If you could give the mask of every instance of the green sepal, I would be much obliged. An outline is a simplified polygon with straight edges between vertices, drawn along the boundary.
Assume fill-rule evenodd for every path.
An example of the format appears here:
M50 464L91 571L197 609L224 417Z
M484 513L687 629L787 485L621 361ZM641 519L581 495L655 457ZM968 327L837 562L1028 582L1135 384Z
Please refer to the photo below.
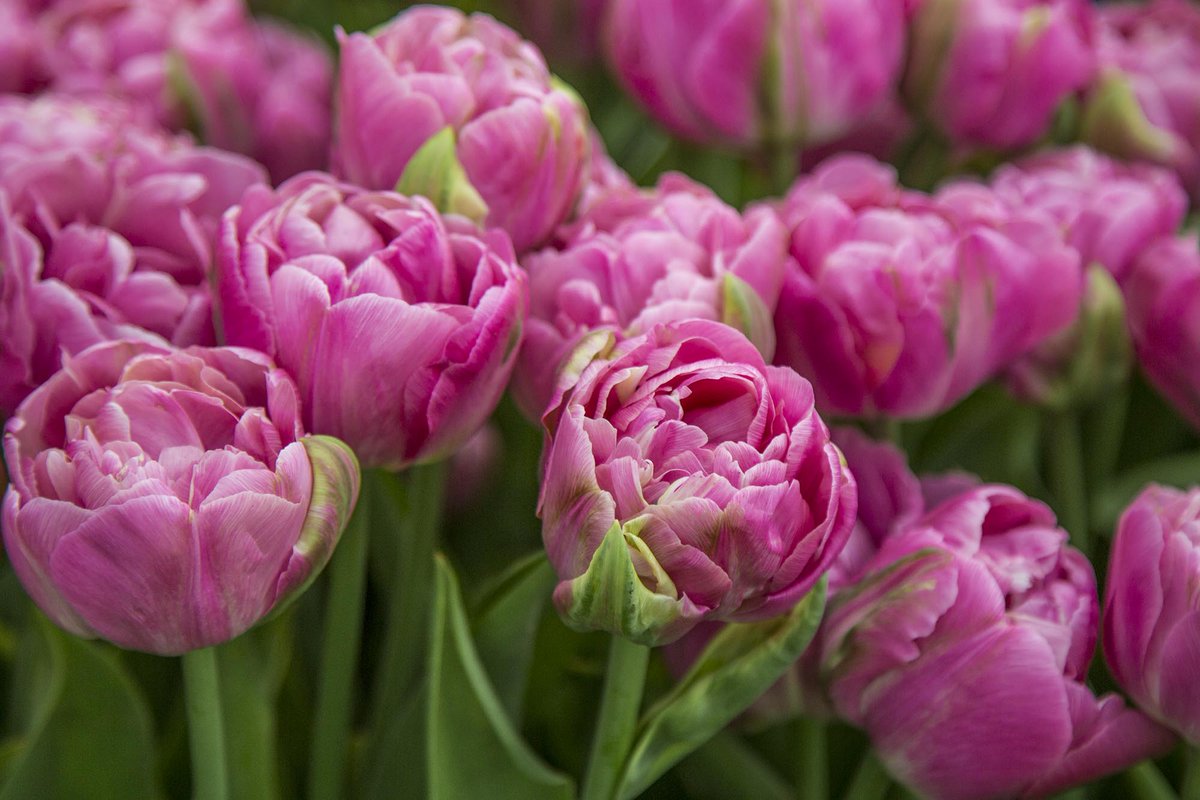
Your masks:
M773 360L776 344L776 339L773 314L761 297L746 281L731 273L724 275L722 287L722 322L742 332L759 351L768 364Z
M428 198L440 212L456 214L466 217L479 224L483 223L489 211L486 203L470 182L456 152L457 144L455 130L448 125L428 139L410 159L396 185L396 191L406 195L419 195Z

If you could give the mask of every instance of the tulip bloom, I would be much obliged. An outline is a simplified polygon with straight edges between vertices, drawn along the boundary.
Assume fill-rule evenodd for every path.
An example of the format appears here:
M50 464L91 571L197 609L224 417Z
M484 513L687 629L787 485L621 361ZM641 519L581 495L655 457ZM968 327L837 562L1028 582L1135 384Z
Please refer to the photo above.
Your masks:
M924 797L943 799L1049 795L1165 752L1173 742L1169 733L1111 695L1097 699L1084 683L1095 642L1098 612L1094 575L1086 557L1069 546L1050 509L1007 487L985 485L951 498L908 527L889 536L866 567L859 583L833 595L821 633L820 677L839 716L864 729L889 772Z
M52 4L38 15L35 32L40 65L52 89L63 94L121 97L157 123L176 131L196 127L206 143L251 156L265 164L276 181L326 164L330 133L332 61L325 47L318 41L275 22L255 22L240 0L66 0Z
M327 562L358 496L359 474L352 452L334 438L302 436L297 392L290 378L260 354L245 350L194 348L179 352L142 343L111 341L64 360L63 369L26 400L7 424L4 445L11 481L3 503L3 539L14 570L39 607L64 629L82 637L100 637L126 648L169 656L218 644L244 632L301 591Z
M750 149L764 144L809 145L831 141L855 128L890 97L899 79L904 52L906 13L901 0L701 0L685 3L668 0L612 0L607 19L607 46L610 63L623 84L655 117L678 135L697 141Z
M1200 246L1193 236L1167 238L1150 248L1135 265L1123 285L1130 329L1140 365L1151 382L1195 428L1200 429L1200 372L1196 369L1200 360Z
M580 219L563 232L564 244L529 256L524 261L531 281L531 318L517 374L517 396L529 416L538 419L552 395L558 371L585 333L604 327L620 336L638 336L657 323L688 318L718 319L741 329L768 358L775 347L771 320L787 263L785 228L773 213L761 208L742 215L718 199L711 191L679 175L667 175L654 190L643 191L619 185L594 199Z
M912 27L909 63L904 88L910 102L958 146L1012 149L1032 144L1049 130L1055 110L1073 93L1086 87L1094 72L1094 57L1090 43L1093 10L1088 0L925 0L918 6Z
M451 160L457 168L446 168L447 182L460 170L465 174L466 187L436 186L437 192L459 192L472 199L451 210L473 212L509 233L519 253L543 243L573 209L587 177L590 135L586 110L576 94L554 81L536 48L485 14L466 16L454 9L428 6L410 9L371 33L339 33L341 51L339 91L337 96L334 169L341 177L370 189L397 188L411 164L416 171L427 170L437 134L452 132Z
M239 156L192 146L188 141L139 124L129 106L113 102L83 102L51 95L34 100L17 97L0 98L0 364L0 413L11 413L24 396L58 369L61 352L76 353L96 343L115 338L139 338L182 346L215 343L208 281L219 216L244 190L266 178L260 167Z
M1200 10L1186 0L1153 0L1147 3L1117 3L1098 6L1096 45L1100 73L1088 95L1083 113L1083 138L1095 145L1128 158L1156 161L1174 169L1193 198L1200 197Z
M777 210L792 231L791 254L795 262L785 279L775 317L777 345L775 362L790 365L813 382L821 411L856 416L925 417L948 408L1004 366L1071 322L1078 307L1083 284L1078 254L1066 245L1058 229L1043 215L1010 209L985 188L974 184L950 186L931 197L899 188L890 168L864 157L848 156L825 161L811 177L800 180Z
M1175 730L1193 744L1200 743L1200 707L1194 691L1195 676L1200 666L1200 607L1193 589L1200 574L1196 534L1200 527L1200 490L1183 491L1153 485L1142 492L1125 511L1118 524L1111 554L1104 604L1105 622L1104 649L1107 662L1118 683L1144 711Z
M787 611L812 588L843 547L855 519L855 486L814 407L809 384L790 370L766 366L756 348L736 330L712 321L692 320L655 326L643 336L614 345L605 333L588 338L577 360L596 354L569 386L566 380L543 419L546 439L539 509L547 555L561 578L553 599L567 623L579 629L604 629L649 646L673 641L703 620L761 620Z
M259 187L226 215L218 261L222 317L228 342L267 352L296 378L302 396L306 428L346 440L367 466L395 469L448 456L478 429L495 407L515 364L526 308L526 280L502 231L484 233L463 218L439 215L425 199L349 187L322 173L305 173L272 191Z

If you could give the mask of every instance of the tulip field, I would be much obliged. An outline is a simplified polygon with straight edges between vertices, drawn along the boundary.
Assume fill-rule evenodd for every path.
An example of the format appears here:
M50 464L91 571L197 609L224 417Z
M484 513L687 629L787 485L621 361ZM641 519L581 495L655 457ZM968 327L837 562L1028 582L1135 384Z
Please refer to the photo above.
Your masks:
M473 0L444 5L368 0L0 0L0 698L0 800L1011 800L1200 800L1200 1L1180 0Z

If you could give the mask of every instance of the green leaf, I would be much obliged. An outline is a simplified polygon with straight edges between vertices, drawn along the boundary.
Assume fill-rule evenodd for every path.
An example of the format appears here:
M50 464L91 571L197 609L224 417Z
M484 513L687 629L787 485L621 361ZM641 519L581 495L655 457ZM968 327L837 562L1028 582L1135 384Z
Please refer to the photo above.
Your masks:
M4 743L6 779L0 793L0 800L44 800L117 797L127 800L160 797L154 772L155 748L150 712L142 695L111 652L96 644L79 640L58 630L39 616L27 633L25 642L29 668L39 673L34 682L30 722L21 739Z
M263 800L280 796L280 777L278 773L276 707L282 681L292 654L290 625L291 615L286 615L218 647L217 654L223 709L225 717L226 744L231 800Z
M437 562L433 628L429 651L428 764L428 797L432 800L450 800L468 797L486 797L490 800L534 800L540 798L569 800L574 795L571 779L548 768L520 737L497 698L473 644L456 579L446 559L439 557Z
M556 581L556 576L543 551L539 550L511 565L484 593L473 614L473 633L480 658L510 719L518 721L526 687L537 628L547 599Z
M781 677L796 661L808 646L823 616L827 583L823 580L787 615L761 622L728 625L715 636L689 671L672 691L647 712L625 770L619 795L624 798L635 797L679 761L705 743L749 706Z
M396 186L396 191L408 195L420 195L429 199L441 212L460 214L482 224L488 213L488 206L470 182L456 154L456 135L453 127L447 126L426 141L410 159Z

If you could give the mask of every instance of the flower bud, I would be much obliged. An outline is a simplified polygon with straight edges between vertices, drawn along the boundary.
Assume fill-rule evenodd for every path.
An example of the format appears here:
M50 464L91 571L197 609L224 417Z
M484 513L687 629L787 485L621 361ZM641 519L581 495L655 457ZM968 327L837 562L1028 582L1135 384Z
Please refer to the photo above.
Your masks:
M333 438L302 436L296 389L290 378L260 354L247 350L194 348L177 352L141 342L102 343L64 361L63 368L26 400L6 426L4 446L12 480L3 503L3 538L14 570L39 607L59 625L78 636L103 638L124 647L168 656L211 646L238 636L302 591L328 560L354 506L360 485L357 463L347 447Z
M758 620L786 612L808 592L836 558L853 526L856 498L854 483L815 410L809 385L791 370L766 366L755 347L734 330L714 321L694 320L653 326L644 336L624 341L587 364L572 385L563 384L543 419L546 440L539 510L545 547L561 581L553 594L560 613L573 628L607 630L650 646L673 641L703 620Z

